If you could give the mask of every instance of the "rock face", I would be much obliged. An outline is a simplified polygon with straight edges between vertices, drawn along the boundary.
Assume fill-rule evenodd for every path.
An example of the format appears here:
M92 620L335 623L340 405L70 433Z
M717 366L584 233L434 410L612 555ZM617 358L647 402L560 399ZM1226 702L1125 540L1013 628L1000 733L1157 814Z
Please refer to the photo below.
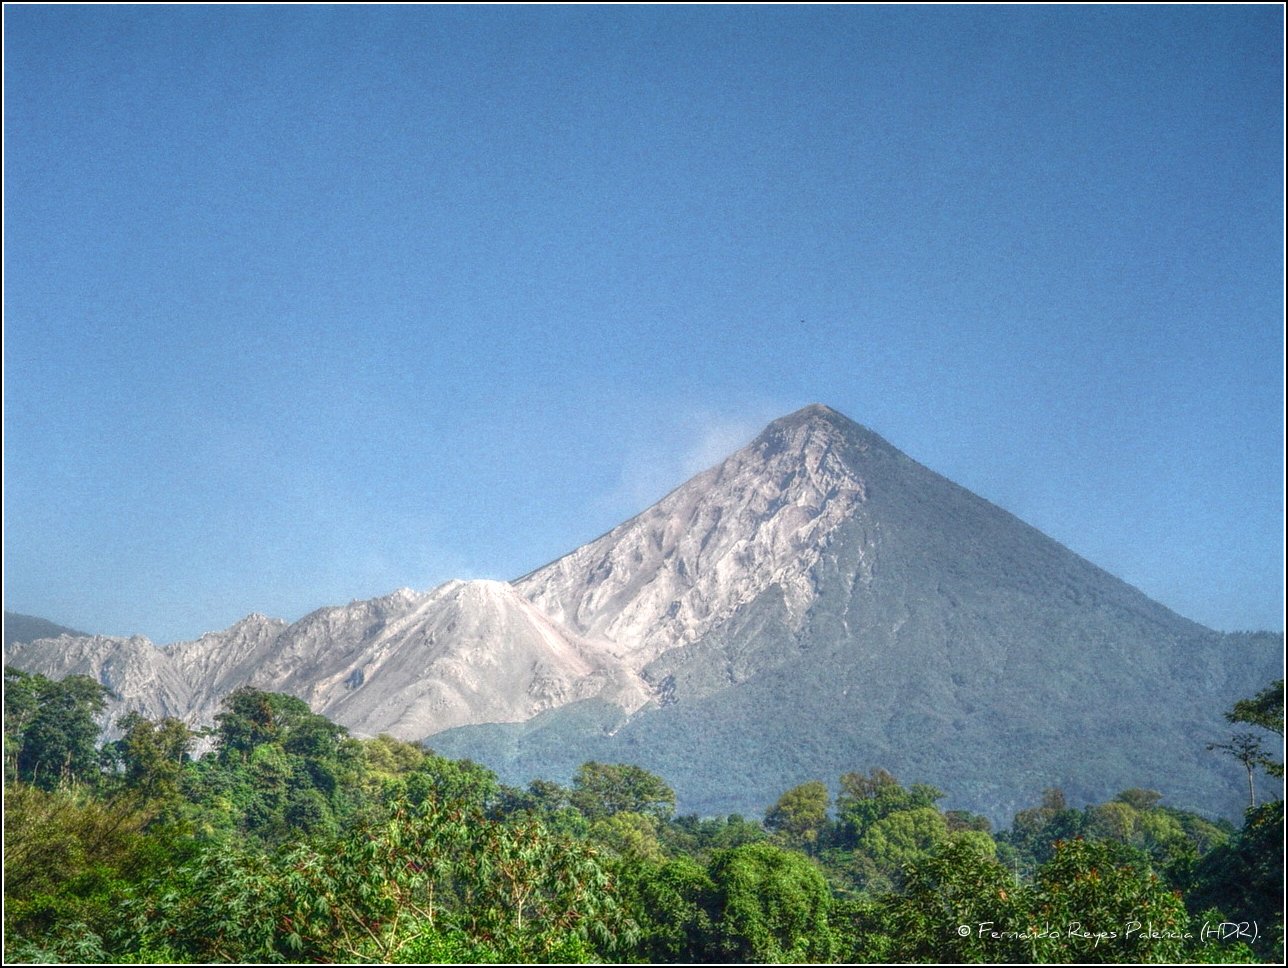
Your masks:
M517 589L548 615L580 633L609 639L640 667L663 652L698 641L770 588L779 589L795 622L804 618L815 596L811 574L836 529L864 500L864 483L841 457L838 414L818 405L766 433L715 468L698 475L645 512L581 548L515 582Z
M187 715L191 707L191 689L189 683L157 647L144 637L62 636L6 646L5 663L29 672L38 673L54 679L61 679L69 675L84 675L95 679L108 688L116 698L110 702L103 721L107 726L126 705L151 718Z
M674 783L684 810L756 812L793 783L879 766L952 792L953 803L1004 818L1051 786L1063 786L1072 798L1104 799L1131 785L1160 788L1175 805L1238 816L1239 771L1203 747L1229 731L1220 713L1279 675L1282 635L1220 635L1176 615L995 506L919 465L874 433L817 404L774 422L752 443L607 534L514 582L470 581L319 610L291 625L254 614L226 631L160 648L142 639L65 636L6 646L6 662L56 677L77 672L96 676L121 696L117 706L209 723L223 695L242 684L291 693L358 734L427 738L443 753L478 758L515 783L539 776L563 780L585 759L637 762Z
M496 581L452 581L424 595L404 590L389 597L316 612L284 631L257 676L266 687L299 695L315 709L365 736L385 732L415 739L451 726L484 722L516 722L573 701L604 694L632 711L648 700L647 686L602 646L566 631L532 606L507 583Z
M64 637L14 645L5 662L58 679L71 674L91 675L115 693L104 719L108 726L127 708L152 717L177 716L195 725L212 722L225 695L242 685L297 695L318 711L363 736L387 732L410 738L469 723L522 721L554 706L601 695L632 711L651 695L647 685L604 647L560 628L502 581L453 581L425 594L403 589L381 598L317 610L294 624L253 614L223 632L210 633L197 640L158 647L144 638Z

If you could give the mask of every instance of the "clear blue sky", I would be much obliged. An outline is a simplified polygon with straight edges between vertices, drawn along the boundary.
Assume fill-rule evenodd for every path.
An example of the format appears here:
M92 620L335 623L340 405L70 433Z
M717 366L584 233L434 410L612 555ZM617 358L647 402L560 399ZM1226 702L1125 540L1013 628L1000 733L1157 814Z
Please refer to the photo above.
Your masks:
M1283 12L1276 6L1150 7L5 7L4 607L94 631L186 639L258 611L293 620L316 607L462 577L515 577L594 537L747 440L769 419L816 400L838 408L935 470L987 497L1188 617L1220 629L1284 628Z

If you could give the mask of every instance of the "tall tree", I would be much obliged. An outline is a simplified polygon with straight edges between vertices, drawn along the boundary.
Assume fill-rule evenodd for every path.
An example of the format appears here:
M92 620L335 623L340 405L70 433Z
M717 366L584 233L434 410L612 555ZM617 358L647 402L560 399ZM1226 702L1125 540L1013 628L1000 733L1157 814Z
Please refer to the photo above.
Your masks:
M642 768L629 764L608 765L590 761L579 767L574 777L570 803L593 821L621 812L652 814L662 820L669 819L675 808L675 793L662 778Z
M765 825L768 829L779 831L789 845L812 851L817 847L822 833L827 826L830 798L826 785L819 781L809 781L784 792L775 804L765 813Z
M1240 700L1225 714L1228 721L1236 724L1240 723L1260 727L1283 739L1285 723L1284 679L1276 681L1253 698ZM1284 774L1284 764L1263 753L1258 764L1272 776L1283 778Z
M154 723L136 712L129 712L117 722L124 735L113 745L122 762L126 784L149 798L168 801L178 795L184 765L189 761L188 753L193 737L187 726L179 720L168 717Z
M708 953L711 960L783 963L826 961L831 955L832 939L827 919L832 897L822 873L805 856L765 842L743 845L717 854L710 868L718 917L714 949Z
M90 676L74 675L57 682L39 676L34 684L37 707L22 730L16 758L18 776L47 790L62 784L96 779L100 767L96 743L100 730L96 718L105 708L108 690Z
M1224 715L1231 724L1246 724L1265 730L1278 737L1281 744L1284 733L1284 680L1279 679L1250 699L1239 700ZM1207 749L1228 753L1244 767L1247 774L1249 793L1249 810L1256 806L1254 775L1257 768L1264 769L1270 776L1283 778L1285 765L1266 751L1264 737L1256 732L1240 731L1227 742L1214 742L1207 744Z
M1228 742L1207 744L1207 749L1228 753L1245 768L1247 778L1249 798L1248 809L1256 807L1256 797L1254 779L1255 772L1265 759L1264 748L1260 737L1255 734L1247 732L1236 733Z

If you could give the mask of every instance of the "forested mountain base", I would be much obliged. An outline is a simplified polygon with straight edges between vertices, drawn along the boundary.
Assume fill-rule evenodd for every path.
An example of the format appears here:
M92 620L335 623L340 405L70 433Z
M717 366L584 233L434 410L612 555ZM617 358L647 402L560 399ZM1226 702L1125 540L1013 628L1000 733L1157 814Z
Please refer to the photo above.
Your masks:
M7 669L5 696L5 962L842 962L1277 962L1283 951L1283 803L1276 798L1249 809L1242 828L1167 807L1153 790L1127 790L1109 802L1074 809L1056 789L997 833L984 817L939 808L943 793L922 783L906 786L881 769L842 775L835 800L821 780L786 790L761 821L737 816L674 816L675 795L663 779L634 765L585 763L567 787L539 780L524 789L503 786L489 770L383 736L360 742L294 698L244 688L227 697L204 756L191 758L197 737L178 721L125 717L120 740L96 747L102 688L84 676L55 681ZM1231 722L1253 727L1210 755L1233 752L1253 776L1282 777L1282 766L1261 743L1283 729L1283 683L1230 711Z

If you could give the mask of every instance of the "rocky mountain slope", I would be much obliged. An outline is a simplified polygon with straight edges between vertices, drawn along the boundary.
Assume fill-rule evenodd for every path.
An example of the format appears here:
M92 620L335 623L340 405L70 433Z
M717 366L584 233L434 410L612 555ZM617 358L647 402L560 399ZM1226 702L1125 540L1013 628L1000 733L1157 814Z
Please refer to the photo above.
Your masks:
M514 783L539 775L564 779L585 759L631 761L659 771L675 784L683 808L708 812L755 811L792 783L878 766L952 790L955 804L1003 816L1058 784L1074 798L1105 798L1128 786L1154 786L1177 805L1238 815L1238 770L1203 748L1228 731L1220 712L1280 674L1282 636L1224 636L1181 618L998 508L916 463L876 435L826 407L813 406L774 422L752 443L613 531L512 583L472 581L319 610L291 625L257 615L198 640L158 648L145 640L65 636L6 646L6 661L53 677L82 671L117 691L122 706L207 723L223 695L240 684L292 693L361 735L389 732L488 763Z
M561 708L514 727L479 726L437 734L429 742L444 753L482 758L514 781L533 775L568 775L581 759L633 760L672 779L690 809L708 812L757 809L767 794L814 777L832 781L842 772L881 766L953 792L955 803L1002 817L1038 798L1045 787L1062 785L1073 799L1104 799L1131 785L1158 788L1176 805L1239 816L1238 766L1204 748L1230 731L1220 714L1237 698L1253 694L1281 674L1282 635L1222 635L1184 619L997 507L910 459L877 435L825 407L814 406L774 422L746 449L680 488L654 509L517 583L546 608L587 629L613 630L615 617L631 614L601 592L604 572L626 571L637 589L625 598L646 616L635 635L668 620L661 604L692 601L692 633L681 648L644 650L640 671L658 698L631 718L594 702ZM741 518L736 534L761 537L752 552L724 540L715 519ZM796 549L792 554L756 556L767 547ZM664 524L682 517L673 542Z
M780 592L795 622L803 618L815 596L811 575L835 529L855 512L864 499L864 484L834 449L838 438L830 432L830 411L818 407L818 416L793 422L696 477L641 514L585 546L515 582L516 588L548 615L581 633L612 640L638 667L672 648L696 643L772 587Z
M151 716L177 716L195 725L213 722L223 696L242 685L293 694L361 736L388 732L409 738L468 723L520 721L560 704L595 696L609 697L624 709L637 710L650 696L646 684L603 646L559 628L504 581L452 581L425 594L403 589L382 598L319 609L292 625L257 614L194 641L157 647L145 638L62 637L17 644L6 651L6 663L56 678L74 674L92 675L116 694L103 719L108 726L128 708Z

